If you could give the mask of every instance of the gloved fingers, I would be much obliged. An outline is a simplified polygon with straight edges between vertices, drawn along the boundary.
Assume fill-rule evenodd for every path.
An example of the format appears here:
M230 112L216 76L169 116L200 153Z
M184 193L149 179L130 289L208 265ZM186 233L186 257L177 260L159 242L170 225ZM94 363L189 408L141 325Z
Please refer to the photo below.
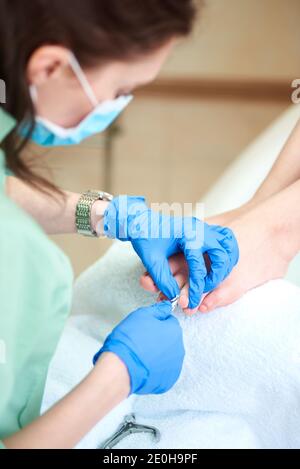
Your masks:
M169 263L167 258L162 258L155 261L150 268L148 268L149 273L158 289L170 300L171 300L180 294L180 290L178 284L173 276L170 268Z
M207 273L205 263L201 249L185 249L184 252L189 269L189 303L188 308L192 310L198 307L200 303L205 286L205 280Z
M179 286L180 290L180 297L181 297L185 288L188 290L188 273L181 271L174 275L175 279L177 282ZM167 299L163 293L161 292L159 292L158 300L161 301L167 300Z
M134 311L127 316L123 320L120 324L125 323L131 318L136 325L139 319L144 322L151 317L156 319L163 320L169 317L172 313L172 306L169 300L164 299L163 301L154 304L147 307L142 307Z
M232 230L227 227L223 227L215 225L210 225L210 229L213 229L216 239L219 243L227 252L230 258L231 267L230 272L238 262L239 258L239 248L237 240Z
M193 309L189 308L189 285L190 284L186 283L181 290L181 293L180 298L178 303L179 305L182 309L186 316L191 316L197 313L198 311L198 307ZM200 302L201 304L201 299Z
M172 309L171 302L169 301L165 300L163 301L155 304L151 306L151 307L154 317L162 321L169 319L172 315Z
M172 341L174 345L175 349L180 342L183 342L183 333L182 329L178 320L175 316L171 315L166 319L166 323L165 325L167 328L169 336L169 338L172 337Z
M225 249L216 241L215 246L207 251L211 262L210 271L206 279L205 284L205 293L212 290L219 286L222 281L227 277L231 270L231 263L229 255Z
M221 245L227 252L229 256L230 260L230 271L232 270L234 266L238 263L239 257L239 249L237 241L235 236L231 229L225 227L221 229L220 233L223 235L219 241Z

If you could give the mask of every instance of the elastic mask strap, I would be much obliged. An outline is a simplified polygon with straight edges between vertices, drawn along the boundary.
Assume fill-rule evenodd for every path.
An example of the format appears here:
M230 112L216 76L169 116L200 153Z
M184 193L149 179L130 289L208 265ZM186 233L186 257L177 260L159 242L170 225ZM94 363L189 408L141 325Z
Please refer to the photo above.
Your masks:
M74 54L70 51L70 62L69 62L72 69L77 78L90 101L94 107L97 107L99 103L91 86L87 79L87 78Z
M29 90L31 98L33 104L36 104L38 99L38 95L36 86L34 85L30 85L29 88Z

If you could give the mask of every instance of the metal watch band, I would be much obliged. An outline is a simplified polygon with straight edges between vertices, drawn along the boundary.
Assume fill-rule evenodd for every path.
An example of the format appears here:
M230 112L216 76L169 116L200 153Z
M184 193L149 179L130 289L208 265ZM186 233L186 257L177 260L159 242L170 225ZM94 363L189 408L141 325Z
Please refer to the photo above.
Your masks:
M91 222L91 215L92 207L97 200L109 201L110 202L114 197L110 194L102 191L90 190L81 195L76 208L76 217L75 215L77 232L83 236L92 237L100 237L97 232L93 230Z

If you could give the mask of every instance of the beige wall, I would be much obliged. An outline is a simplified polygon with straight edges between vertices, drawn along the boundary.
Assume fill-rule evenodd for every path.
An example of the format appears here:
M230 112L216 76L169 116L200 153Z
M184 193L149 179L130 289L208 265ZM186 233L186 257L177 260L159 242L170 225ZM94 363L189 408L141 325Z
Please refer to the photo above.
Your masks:
M157 202L167 201L196 202L226 167L252 139L288 106L290 102L210 99L166 99L162 97L138 97L120 119L122 134L115 139L113 157L111 161L112 187L105 187L106 164L103 138L97 137L79 147L51 152L47 158L54 171L55 180L62 186L70 190L81 191L88 188L99 188L111 190L116 193L145 194L149 200ZM299 64L300 56L300 35L299 30L300 0L206 0L207 5L193 37L178 48L162 73L162 77L177 78L195 78L265 80L288 80L300 76ZM107 241L89 240L73 236L64 236L55 239L71 257L76 273L78 273L101 255L111 243Z
M152 202L196 202L204 194L225 168L274 118L287 107L280 103L260 104L256 102L195 100L185 99L176 100L140 99L133 104L123 120L123 134L116 139L113 161L113 193L145 194Z
M205 0L206 5L199 20L198 25L192 38L182 45L162 73L169 76L199 76L256 78L280 80L300 77L299 65L300 61L300 30L299 26L300 12L300 0Z

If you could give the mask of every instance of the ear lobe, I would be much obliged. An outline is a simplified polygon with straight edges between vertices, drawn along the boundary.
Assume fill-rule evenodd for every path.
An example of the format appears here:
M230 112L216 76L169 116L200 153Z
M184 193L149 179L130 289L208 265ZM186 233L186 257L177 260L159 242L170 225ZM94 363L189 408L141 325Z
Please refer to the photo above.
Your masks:
M40 86L50 79L57 78L60 74L64 73L65 69L69 64L70 51L64 47L58 46L42 46L32 54L27 65L27 78L30 85Z

